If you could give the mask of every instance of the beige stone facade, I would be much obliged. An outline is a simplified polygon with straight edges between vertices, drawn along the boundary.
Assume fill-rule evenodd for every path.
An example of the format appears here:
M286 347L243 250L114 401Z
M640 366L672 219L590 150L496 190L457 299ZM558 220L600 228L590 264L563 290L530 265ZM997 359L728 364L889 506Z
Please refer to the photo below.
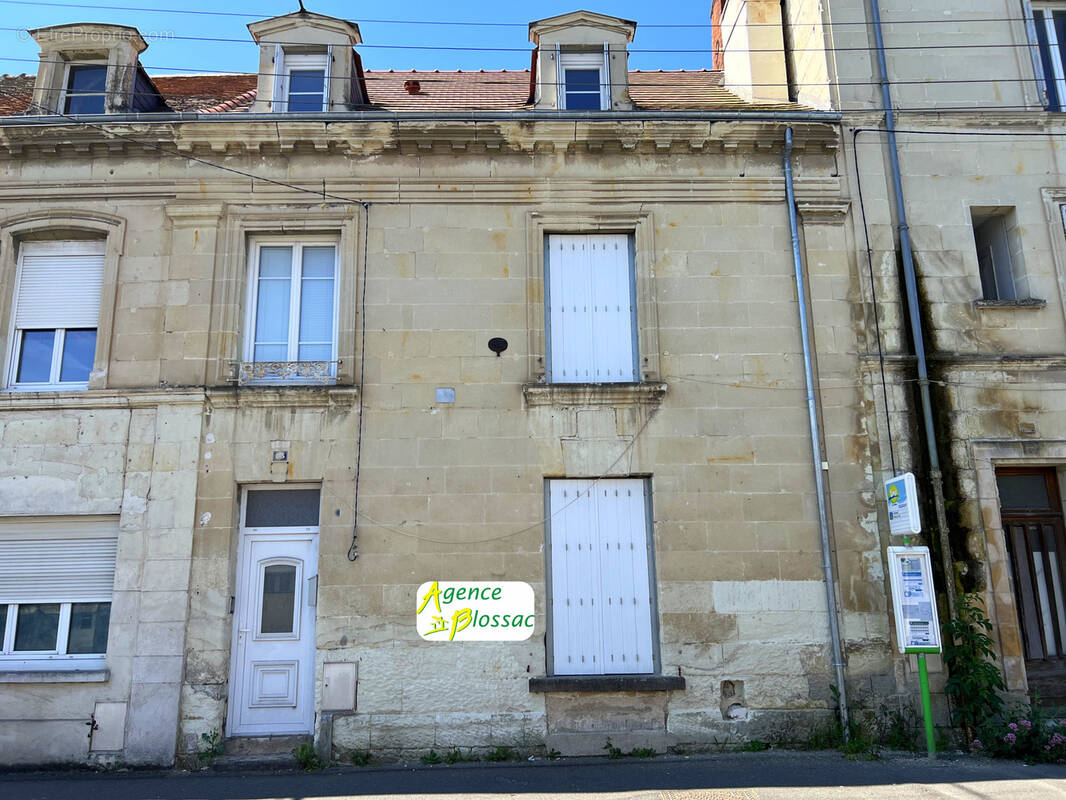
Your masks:
M561 47L608 43L611 117L562 113L535 88L527 111L444 116L358 111L328 119L228 114L82 125L63 117L32 127L13 117L0 124L0 331L8 389L0 398L0 526L115 520L119 533L105 670L0 669L8 712L0 723L0 761L165 763L192 756L214 735L231 745L239 649L246 492L293 485L319 490L313 648L313 742L329 758L360 749L399 759L459 748L600 754L607 738L624 750L797 737L833 719L835 678L814 472L823 472L848 693L857 707L915 706L914 664L896 654L884 557L888 536L881 482L892 468L924 470L882 135L851 130L883 125L866 55L840 49L866 42L864 26L832 26L858 7L788 3L790 37L758 27L760 40L791 42L793 64L732 45L723 82L743 96L783 105L669 114L632 108L621 76L632 23L589 15L554 18L536 30ZM995 465L1066 465L1061 401L1065 240L1055 148L1045 137L984 139L971 148L943 135L899 137L939 418L959 583L987 596L1012 691L1026 689L1026 669L996 486ZM549 480L642 478L649 488L654 669L639 680L551 684L552 621ZM631 244L637 383L553 382L547 241L582 234L624 235ZM84 391L21 391L13 384L20 249L30 242L105 241L97 347ZM279 241L324 243L336 251L333 355L321 381L253 381L257 246ZM526 581L536 592L535 632L523 642L426 642L414 629L416 588L431 581ZM1011 207L1028 294L1045 303L983 304L972 216ZM1028 89L1027 60L995 51L1007 87L998 102L1028 113L901 116L900 127L1046 134L1054 124ZM792 127L797 215L814 350L816 415L823 429L822 463L814 465L782 148ZM904 108L931 104L988 105L986 94L907 85L895 97ZM729 1L721 20L781 20L779 4ZM791 76L793 92L759 95L738 88ZM893 79L936 66L893 55ZM286 41L303 42L298 25L283 17ZM991 0L977 17L1011 16ZM905 39L917 26L887 26L888 35Z

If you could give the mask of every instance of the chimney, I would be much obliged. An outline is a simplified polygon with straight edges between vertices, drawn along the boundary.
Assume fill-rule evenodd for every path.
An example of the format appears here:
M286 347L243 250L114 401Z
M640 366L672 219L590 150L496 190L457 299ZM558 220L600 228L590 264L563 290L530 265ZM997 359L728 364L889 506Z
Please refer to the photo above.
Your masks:
M724 69L724 87L746 101L788 102L789 94L783 27L781 0L713 0L711 9L712 41L715 47L715 69Z

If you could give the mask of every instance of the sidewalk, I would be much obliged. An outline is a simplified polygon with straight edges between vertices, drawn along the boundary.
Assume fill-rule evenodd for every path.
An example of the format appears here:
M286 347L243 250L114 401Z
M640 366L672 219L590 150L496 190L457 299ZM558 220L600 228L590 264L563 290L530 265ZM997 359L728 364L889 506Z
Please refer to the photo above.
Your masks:
M389 800L545 800L794 800L911 800L915 798L954 798L1002 800L1066 799L1066 766L1030 765L949 754L932 763L924 757L891 753L875 761L849 761L836 752L769 752L641 759L582 759L499 764L478 763L437 766L339 767L312 773L289 771L262 772L200 771L0 774L0 798L7 800L61 800L90 797L102 800L191 800L229 798L244 800L383 797Z

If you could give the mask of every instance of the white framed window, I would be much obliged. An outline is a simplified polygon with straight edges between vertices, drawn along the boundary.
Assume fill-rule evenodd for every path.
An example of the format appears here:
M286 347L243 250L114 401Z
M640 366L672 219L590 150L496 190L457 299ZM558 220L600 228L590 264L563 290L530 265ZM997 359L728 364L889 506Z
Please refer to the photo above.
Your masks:
M659 671L653 586L653 559L649 520L650 502L649 482L642 478L588 480L556 479L547 480L550 644L548 672L555 675L651 674Z
M565 110L604 110L610 108L610 91L605 47L604 52L571 52L559 51L557 60L558 66L559 108Z
M320 112L329 110L329 92L332 57L331 47L324 51L311 53L287 53L279 45L276 50L275 69L274 110L281 112Z
M19 249L7 385L13 389L31 391L77 389L87 389L95 358L105 256L105 243L101 240L63 242L24 242Z
M106 110L106 95L107 63L102 62L70 62L65 65L59 109L63 114L104 114Z
M548 353L547 375L549 383L613 383L638 381L638 342L633 241L630 234L548 234L546 238L546 296Z
M63 521L0 521L0 669L103 669L105 663L118 540L117 520L74 520Z
M271 239L256 239L251 244L248 310L245 361L267 366L258 369L258 379L298 381L289 366L296 363L317 365L316 374L336 376L338 309L337 286L338 245L335 238L310 238L298 240Z
M1066 50L1066 3L1032 2L1023 4L1036 77L1045 108L1051 111L1066 111L1066 60L1063 55Z

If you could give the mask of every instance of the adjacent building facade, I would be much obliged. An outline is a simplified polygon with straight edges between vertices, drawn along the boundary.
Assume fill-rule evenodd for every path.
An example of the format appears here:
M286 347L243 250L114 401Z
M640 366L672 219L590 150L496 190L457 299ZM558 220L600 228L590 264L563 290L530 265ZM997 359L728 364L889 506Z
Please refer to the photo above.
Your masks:
M600 753L608 736L620 748L706 745L724 738L798 738L833 719L841 686L855 703L913 703L914 679L893 638L882 555L890 543L879 488L893 468L924 470L883 143L879 99L856 45L861 8L732 1L712 7L723 61L714 72L630 72L626 57L637 23L582 11L531 23L529 72L377 72L364 67L357 24L305 12L252 23L258 75L149 77L138 62L146 44L134 28L82 24L32 31L42 50L39 75L0 81L0 281L5 391L0 397L0 680L6 703L0 731L3 761L170 763L219 735L230 749L312 740L329 757L357 750L404 758L451 747ZM969 149L932 136L899 137L948 482L958 580L988 596L1012 690L1024 691L1040 671L1054 675L1061 607L1057 550L1024 532L1062 537L1056 485L1062 422L1055 398L1063 344L1060 259L1066 253L1049 138L985 139ZM519 642L428 642L415 631L416 589L432 581L525 581L537 597L533 633ZM1035 79L1023 20L986 34L1019 37L1001 115L976 91L955 110L907 118L907 128L1054 133L1050 78ZM902 108L949 102L909 84L896 97ZM1031 506L1036 478L1044 481L1047 508ZM1058 45L1035 42L1046 63L1054 64ZM919 68L901 51L889 71Z

